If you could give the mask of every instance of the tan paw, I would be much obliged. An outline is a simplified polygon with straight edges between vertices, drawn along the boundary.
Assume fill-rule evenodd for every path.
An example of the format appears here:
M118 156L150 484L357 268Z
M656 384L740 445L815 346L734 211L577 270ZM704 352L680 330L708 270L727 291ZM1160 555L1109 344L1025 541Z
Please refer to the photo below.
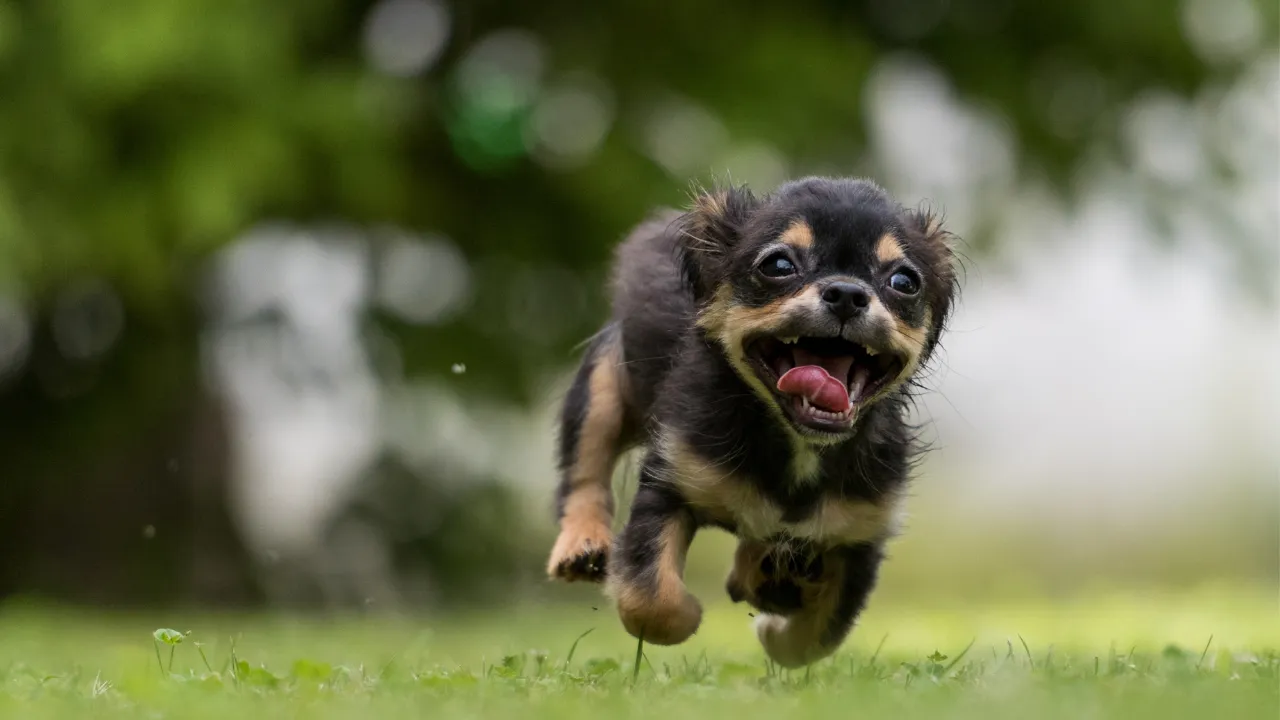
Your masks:
M695 633L701 623L702 609L698 600L682 588L680 593L665 593L655 597L645 597L639 593L631 592L618 595L618 611L624 627L633 636L656 645L675 645L683 642ZM669 600L662 595L676 595L675 599Z
M813 603L828 587L831 564L825 554L803 544L770 545L757 541L744 539L740 541L735 557L734 565L726 582L726 591L733 602L746 602L759 610L777 615L790 615Z
M605 578L609 550L612 542L612 534L608 526L599 523L585 524L564 523L551 553L547 568L548 577L569 582L579 581L600 582Z
M816 625L811 617L784 617L772 614L760 614L755 621L755 629L759 640L769 658L782 667L789 668L803 667L828 656L834 651L835 647L826 647L821 642L821 628Z

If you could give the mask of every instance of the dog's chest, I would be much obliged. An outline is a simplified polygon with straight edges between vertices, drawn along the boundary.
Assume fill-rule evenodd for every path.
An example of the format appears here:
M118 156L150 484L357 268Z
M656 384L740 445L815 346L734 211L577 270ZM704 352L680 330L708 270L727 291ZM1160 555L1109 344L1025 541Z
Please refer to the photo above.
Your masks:
M878 503L832 495L821 495L800 509L784 507L760 492L754 484L731 471L705 462L691 453L683 452L672 457L673 481L690 504L709 521L732 527L739 537L761 540L767 540L784 535L828 545L860 543L878 540L892 534L897 512L897 497L887 497Z

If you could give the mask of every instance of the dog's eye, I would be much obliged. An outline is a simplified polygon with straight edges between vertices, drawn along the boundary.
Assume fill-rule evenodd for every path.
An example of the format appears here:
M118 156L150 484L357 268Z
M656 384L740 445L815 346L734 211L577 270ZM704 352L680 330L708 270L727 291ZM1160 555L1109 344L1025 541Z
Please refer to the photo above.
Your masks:
M767 257L761 262L758 269L765 276L771 278L782 278L795 274L797 271L795 266L788 256L784 253L778 252Z
M918 276L914 271L905 268L899 270L892 275L889 280L889 286L895 291L904 295L914 295L919 292L920 286L920 280Z

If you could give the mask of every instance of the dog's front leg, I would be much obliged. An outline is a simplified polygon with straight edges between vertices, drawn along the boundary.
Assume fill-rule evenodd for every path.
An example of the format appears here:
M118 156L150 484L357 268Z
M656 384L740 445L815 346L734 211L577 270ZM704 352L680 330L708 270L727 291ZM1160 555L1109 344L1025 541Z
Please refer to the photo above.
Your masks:
M687 591L683 578L686 554L697 528L695 516L679 493L656 478L656 459L645 460L638 491L632 504L630 517L618 540L608 572L608 586L624 626L633 636L654 644L673 645L685 641L698 629L702 614L701 604Z
M786 615L769 612L758 615L756 619L757 635L769 657L784 667L801 667L828 656L842 644L852 627L875 583L883 554L879 544L858 544L832 548L825 553L821 575L798 609Z

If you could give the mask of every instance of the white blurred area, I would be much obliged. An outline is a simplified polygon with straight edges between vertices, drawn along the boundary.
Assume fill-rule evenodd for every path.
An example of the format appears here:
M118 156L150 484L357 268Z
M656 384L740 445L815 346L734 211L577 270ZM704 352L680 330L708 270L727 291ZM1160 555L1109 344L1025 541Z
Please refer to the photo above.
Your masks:
M921 502L942 503L954 524L1031 523L1051 534L1090 525L1093 542L1200 519L1208 498L1241 493L1275 503L1280 455L1280 325L1275 296L1280 218L1279 58L1254 52L1251 69L1232 85L1212 87L1190 102L1161 94L1141 98L1128 110L1120 159L1099 151L1076 178L1077 198L1069 203L1020 165L1016 139L998 115L960 100L937 70L908 55L878 65L863 92L871 144L864 150L880 181L904 201L927 200L961 237L987 232L997 240L995 253L967 259L963 296L922 406L938 445L917 487ZM471 266L449 238L399 235L388 244L375 232L264 226L226 250L215 270L217 322L208 339L208 367L232 403L237 452L236 506L245 535L262 557L312 554L326 525L346 500L356 476L387 448L413 463L496 475L529 492L531 512L543 512L554 484L554 415L564 379L531 411L461 397L443 371L430 381L407 381L400 375L394 346L364 332L361 315L375 303L420 326L443 322L474 301L471 287L487 269ZM534 106L529 149L550 173L589 161L622 110L600 79L579 73L542 85L543 57L537 38L510 32L480 39L462 70L496 88L493 73L517 72L504 80L511 103ZM640 115L634 144L680 184L709 169L766 188L805 169L759 139L732 137L711 111L683 98L667 98ZM447 10L426 0L387 0L368 22L366 41L371 62L389 74L414 74L431 65L447 38ZM1090 105L1109 92L1093 70L1062 60L1044 68L1043 104L1063 134L1089 133ZM1191 0L1184 11L1196 46L1211 57L1238 54L1250 37L1246 3ZM531 306L518 304L493 323L499 331L525 323ZM553 268L522 277L548 287L565 285ZM374 538L359 563L378 568L380 549ZM0 303L0 341L17 333ZM0 360L21 356L21 347L0 345ZM430 47L405 46L405 37L427 37Z

